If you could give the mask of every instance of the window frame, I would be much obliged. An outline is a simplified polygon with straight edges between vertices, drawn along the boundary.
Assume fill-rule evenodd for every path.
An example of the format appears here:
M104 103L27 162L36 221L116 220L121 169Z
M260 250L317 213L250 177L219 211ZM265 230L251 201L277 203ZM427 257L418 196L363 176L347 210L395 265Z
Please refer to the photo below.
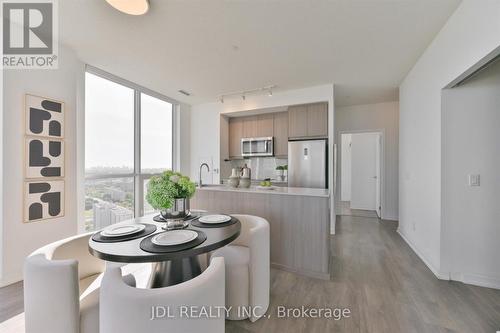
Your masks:
M180 106L179 102L173 99L149 89L119 77L87 64L85 65L85 73L89 73L131 89L134 91L134 169L133 173L121 174L101 174L87 175L85 168L85 158L84 161L84 182L88 180L126 178L133 178L134 184L134 217L140 217L144 216L144 182L154 176L161 173L141 173L141 94L145 94L171 104L172 106L172 169L177 171L178 161L178 156L176 147L177 135L177 125L178 111Z

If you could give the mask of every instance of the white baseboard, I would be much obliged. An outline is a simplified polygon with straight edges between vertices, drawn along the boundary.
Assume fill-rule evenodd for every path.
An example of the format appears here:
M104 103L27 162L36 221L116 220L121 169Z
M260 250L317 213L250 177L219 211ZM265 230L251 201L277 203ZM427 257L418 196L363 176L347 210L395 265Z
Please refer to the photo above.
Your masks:
M382 218L380 219L384 220L395 221L399 221L399 218L398 217L388 216L382 216Z
M21 279L23 278L11 278L9 279L4 279L0 280L0 288L3 287L5 287L12 284L16 283L23 280Z
M416 248L402 232L398 227L397 232L402 238L432 272L438 279L445 280L449 280L461 282L467 284L483 287L498 289L500 289L500 277L495 277L477 274L471 274L459 272L454 273L446 272L442 272L433 267L430 263Z
M443 280L450 280L450 276L449 273L440 272L437 268L432 265L429 260L426 259L423 255L404 234L401 230L402 229L398 228L397 232L413 251L424 263L438 279Z
M496 289L500 289L500 277L495 277L477 274L459 273L451 274L452 280L461 282L467 284L483 287L491 288Z

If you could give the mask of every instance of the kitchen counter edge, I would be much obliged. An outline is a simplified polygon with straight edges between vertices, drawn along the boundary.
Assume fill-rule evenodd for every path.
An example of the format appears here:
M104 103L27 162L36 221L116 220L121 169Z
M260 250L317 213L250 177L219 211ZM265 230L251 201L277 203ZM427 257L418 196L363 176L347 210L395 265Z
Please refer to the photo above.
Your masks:
M253 185L249 188L232 188L228 186L222 185L206 185L200 188L198 186L197 190L206 191L222 191L227 192L250 193L267 194L280 195L284 195L307 196L329 198L329 189L311 188L285 187L276 187L272 190L267 190L259 189Z

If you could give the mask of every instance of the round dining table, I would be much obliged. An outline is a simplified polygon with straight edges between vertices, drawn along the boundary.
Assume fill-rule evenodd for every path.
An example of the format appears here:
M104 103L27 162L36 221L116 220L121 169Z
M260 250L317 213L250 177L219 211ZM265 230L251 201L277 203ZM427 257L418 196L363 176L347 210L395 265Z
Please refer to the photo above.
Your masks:
M110 242L95 241L92 236L89 240L89 252L96 257L106 261L122 263L153 263L153 267L150 279L148 285L149 288L157 288L169 286L184 282L201 274L200 256L229 244L239 236L241 229L241 222L233 217L231 218L237 222L229 225L222 225L218 227L211 225L208 227L198 227L189 223L188 227L180 230L192 230L204 233L207 239L200 244L190 248L173 252L161 253L154 253L143 250L140 246L142 240L153 235L164 232L170 232L163 229L166 223L153 221L154 214L129 220L123 221L113 225L138 223L156 226L156 231L143 237L130 240Z

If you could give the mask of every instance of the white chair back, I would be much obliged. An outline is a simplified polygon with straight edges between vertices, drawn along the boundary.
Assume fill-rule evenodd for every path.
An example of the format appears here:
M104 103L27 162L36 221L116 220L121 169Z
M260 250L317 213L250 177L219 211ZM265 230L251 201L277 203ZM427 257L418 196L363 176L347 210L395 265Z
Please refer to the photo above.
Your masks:
M80 322L79 279L100 272L104 269L104 262L92 256L88 251L88 239L92 233L87 233L58 241L47 245L37 250L26 258L24 270L24 291L25 321L26 333L80 333Z
M239 237L229 245L244 246L249 248L250 255L249 262L249 304L254 310L249 318L253 322L260 318L268 310L270 299L270 226L266 219L256 216L249 215L231 214L241 221L241 231ZM217 250L214 253L217 258Z
M120 268L108 268L105 272L100 291L100 333L136 333L140 332L157 333L174 332L178 333L189 332L223 333L225 325L223 308L225 303L225 270L223 258L216 258L202 274L186 282L169 287L152 289L140 289L131 287L124 282L121 275ZM216 318L207 318L203 316L197 318L183 315L183 309L189 309L188 313L193 314L191 310L199 311L203 309L215 311L220 308L220 316Z

